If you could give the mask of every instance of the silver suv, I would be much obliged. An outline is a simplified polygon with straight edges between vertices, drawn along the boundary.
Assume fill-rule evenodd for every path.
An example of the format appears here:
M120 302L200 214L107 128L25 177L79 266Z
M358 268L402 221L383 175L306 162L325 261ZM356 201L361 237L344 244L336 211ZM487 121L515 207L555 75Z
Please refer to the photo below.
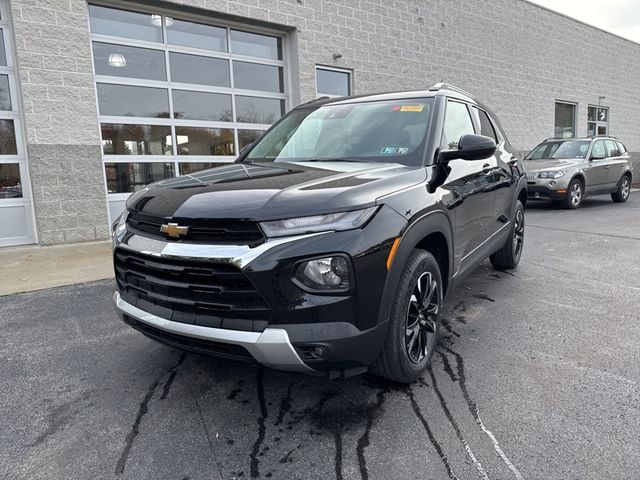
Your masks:
M525 168L527 173L528 195L530 199L550 199L555 202L561 203L567 208L574 209L579 207L586 196L610 194L614 202L626 202L630 194L633 172L628 151L620 141L613 137L595 137L582 139L549 139L536 146L525 158Z

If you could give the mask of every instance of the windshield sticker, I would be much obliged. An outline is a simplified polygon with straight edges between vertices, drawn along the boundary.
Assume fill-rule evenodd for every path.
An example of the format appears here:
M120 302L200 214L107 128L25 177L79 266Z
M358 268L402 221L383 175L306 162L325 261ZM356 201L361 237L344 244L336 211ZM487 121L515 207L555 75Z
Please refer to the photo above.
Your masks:
M407 147L387 146L389 147L383 147L381 150L381 154L384 155L405 155L409 152L409 148Z
M411 112L422 112L424 108L424 104L418 104L414 105L396 105L392 106L392 111Z

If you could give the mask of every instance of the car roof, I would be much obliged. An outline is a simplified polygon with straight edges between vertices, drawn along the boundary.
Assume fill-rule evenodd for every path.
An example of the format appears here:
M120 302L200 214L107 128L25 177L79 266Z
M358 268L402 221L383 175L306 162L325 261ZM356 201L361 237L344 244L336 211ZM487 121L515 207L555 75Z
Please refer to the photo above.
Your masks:
M590 142L594 140L608 140L621 141L615 137L611 136L595 136L593 137L569 138L549 138L540 143L555 143L569 141L588 141Z
M476 105L485 110L491 111L469 93L452 85L439 83L426 90L418 90L389 92L341 97L321 97L300 105L295 108L300 108L317 107L325 105L344 105L354 103L395 100L402 100L420 98L434 98L440 96L445 96L465 101Z

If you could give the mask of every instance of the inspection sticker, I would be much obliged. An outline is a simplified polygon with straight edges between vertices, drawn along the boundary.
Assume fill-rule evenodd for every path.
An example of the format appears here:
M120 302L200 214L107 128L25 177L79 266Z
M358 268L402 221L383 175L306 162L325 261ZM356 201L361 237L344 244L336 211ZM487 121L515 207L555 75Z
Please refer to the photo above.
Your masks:
M401 106L400 111L403 112L422 112L425 105L421 104L416 104L418 105L405 105Z

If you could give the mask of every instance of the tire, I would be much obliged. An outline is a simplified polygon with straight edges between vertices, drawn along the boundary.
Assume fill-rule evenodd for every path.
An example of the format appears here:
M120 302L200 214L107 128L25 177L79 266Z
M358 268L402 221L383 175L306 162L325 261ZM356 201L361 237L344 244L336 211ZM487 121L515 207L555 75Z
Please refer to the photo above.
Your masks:
M631 188L631 179L629 175L624 175L621 179L617 191L611 194L612 200L617 203L622 203L626 202L629 197Z
M516 267L519 263L524 245L525 221L524 208L520 200L517 200L512 216L510 235L502 248L489 257L494 268L499 269L511 269Z
M584 196L584 185L581 180L577 178L571 181L567 189L566 197L562 203L565 208L570 209L576 209L580 207L582 203Z
M443 283L438 263L432 254L423 250L414 250L408 259L394 293L387 333L381 354L372 367L372 371L377 375L399 383L407 384L418 380L426 371L438 341L440 324L440 312L443 300Z

